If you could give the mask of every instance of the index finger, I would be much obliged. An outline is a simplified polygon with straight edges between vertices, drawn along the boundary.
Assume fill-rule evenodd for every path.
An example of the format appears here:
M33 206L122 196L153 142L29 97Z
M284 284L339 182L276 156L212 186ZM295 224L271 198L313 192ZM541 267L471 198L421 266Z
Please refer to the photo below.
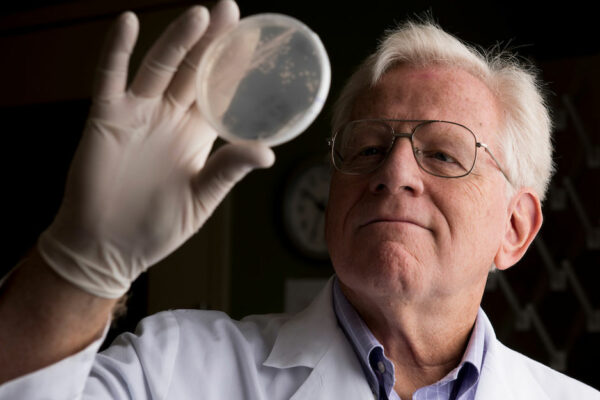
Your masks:
M195 82L196 84L197 67L207 47L216 37L233 28L237 23L239 19L239 9L234 0L221 0L211 9L210 16L210 25L202 37L189 52L186 56L167 90L168 92L176 102L184 107L188 107L195 99L196 91Z
M154 97L163 94L182 61L188 52L200 38L208 26L210 17L207 8L200 6L194 6L173 22L169 26L153 46L145 57L140 68L135 77L131 87L132 92L136 95L147 97Z
M125 12L119 16L109 31L107 35L101 55L95 78L93 90L93 98L96 100L109 100L116 97L122 96L126 90L129 60L137 39L139 28L139 24L137 18L133 12Z

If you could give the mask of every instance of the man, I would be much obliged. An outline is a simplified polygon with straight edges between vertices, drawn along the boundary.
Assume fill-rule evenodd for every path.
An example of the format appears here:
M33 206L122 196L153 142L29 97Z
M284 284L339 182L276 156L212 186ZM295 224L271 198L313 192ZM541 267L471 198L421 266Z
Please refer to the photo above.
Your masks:
M216 311L169 311L143 320L136 334L125 334L104 353L94 357L116 301L140 273L181 244L200 227L232 185L251 169L273 163L271 150L258 145L228 145L206 159L215 136L193 105L194 70L210 38L234 25L239 15L234 2L225 0L216 5L210 19L204 8L193 8L172 25L151 50L127 91L125 71L138 29L132 14L122 16L108 40L90 119L71 168L65 198L55 221L41 237L32 255L18 266L4 284L0 306L0 381L0 398L119 398L180 399L195 398L294 399L413 398L476 399L600 398L600 393L504 347L495 338L491 325L479 307L489 268L507 269L520 259L542 225L541 204L552 170L548 115L531 73L498 57L490 62L431 24L407 24L391 34L350 80L338 102L331 145L334 172L327 212L326 237L336 275L310 307L297 315L253 316L237 322Z

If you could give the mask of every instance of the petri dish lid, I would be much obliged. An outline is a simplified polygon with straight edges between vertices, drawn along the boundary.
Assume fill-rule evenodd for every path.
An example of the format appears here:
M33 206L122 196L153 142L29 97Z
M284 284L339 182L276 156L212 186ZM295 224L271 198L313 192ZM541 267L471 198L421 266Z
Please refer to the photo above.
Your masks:
M259 141L269 146L274 146L291 140L307 129L322 109L329 91L331 75L330 64L326 51L318 36L300 21L282 14L257 14L241 20L232 31L220 36L208 46L198 68L197 79L197 105L208 122L222 138L230 142Z

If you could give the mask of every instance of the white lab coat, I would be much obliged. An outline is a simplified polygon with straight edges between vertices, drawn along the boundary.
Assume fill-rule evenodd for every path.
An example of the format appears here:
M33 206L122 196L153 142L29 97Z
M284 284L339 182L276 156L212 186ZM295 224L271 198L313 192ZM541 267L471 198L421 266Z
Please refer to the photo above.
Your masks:
M233 321L223 313L186 310L159 313L142 321L136 335L127 334L120 337L110 349L96 357L91 373L89 372L99 341L77 354L54 365L0 387L0 399L78 399L85 385L85 399L254 399L268 400L281 399L345 399L369 399L373 397L355 353L337 323L332 307L331 281L308 308L294 316L276 315L251 316L240 321ZM599 392L505 347L495 337L489 321L481 311L486 330L488 346L475 398L484 400L533 399L600 399Z

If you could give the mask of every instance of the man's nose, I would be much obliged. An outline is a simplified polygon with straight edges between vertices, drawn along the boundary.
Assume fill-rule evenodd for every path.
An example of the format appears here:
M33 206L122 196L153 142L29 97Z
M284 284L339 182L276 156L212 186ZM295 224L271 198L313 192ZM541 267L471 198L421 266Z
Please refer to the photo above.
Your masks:
M423 175L425 172L421 170L414 156L410 139L407 137L397 137L383 164L373 173L370 184L370 189L373 193L380 192L387 192L394 194L400 191L409 191L416 195L423 193Z

